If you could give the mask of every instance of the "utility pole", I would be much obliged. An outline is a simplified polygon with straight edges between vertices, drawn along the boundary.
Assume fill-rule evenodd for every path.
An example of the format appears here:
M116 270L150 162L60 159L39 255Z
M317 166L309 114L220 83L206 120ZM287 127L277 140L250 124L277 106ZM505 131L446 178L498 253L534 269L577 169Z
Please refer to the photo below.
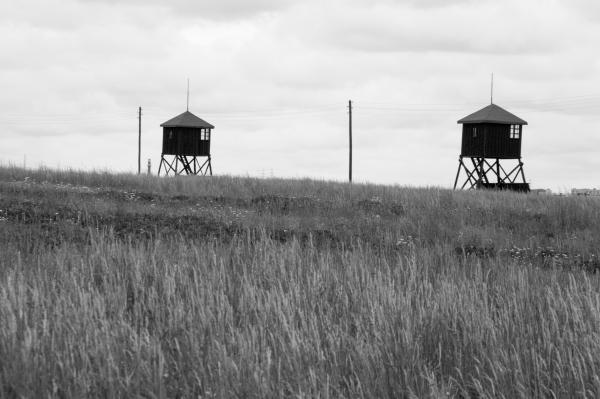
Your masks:
M141 122L142 110L141 105L138 110L138 161L138 175L142 174L141 173Z
M351 184L352 180L352 102L350 99L348 107L349 111L349 181Z

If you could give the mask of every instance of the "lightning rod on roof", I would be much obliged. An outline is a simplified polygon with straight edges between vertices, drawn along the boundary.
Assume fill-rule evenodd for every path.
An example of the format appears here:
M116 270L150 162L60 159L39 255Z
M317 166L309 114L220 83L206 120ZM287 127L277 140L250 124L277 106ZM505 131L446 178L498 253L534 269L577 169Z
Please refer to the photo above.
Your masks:
M189 111L189 77L187 80L187 100L186 111Z
M490 99L490 103L493 104L493 98L494 82L494 75L492 72L491 77L491 88Z

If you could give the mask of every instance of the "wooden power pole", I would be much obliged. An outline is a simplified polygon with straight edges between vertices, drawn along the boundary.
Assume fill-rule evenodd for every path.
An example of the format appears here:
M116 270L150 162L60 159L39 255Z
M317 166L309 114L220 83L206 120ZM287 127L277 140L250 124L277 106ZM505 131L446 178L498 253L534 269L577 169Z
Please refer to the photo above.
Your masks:
M350 99L348 107L349 111L349 181L351 184L352 180L352 102Z
M141 173L141 120L142 110L141 105L138 110L138 175L142 174Z

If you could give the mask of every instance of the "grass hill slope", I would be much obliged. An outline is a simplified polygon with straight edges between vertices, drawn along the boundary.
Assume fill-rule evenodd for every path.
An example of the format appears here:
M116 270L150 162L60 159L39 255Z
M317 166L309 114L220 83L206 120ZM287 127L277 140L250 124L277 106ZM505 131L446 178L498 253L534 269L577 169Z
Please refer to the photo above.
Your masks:
M600 397L600 263L600 201L590 198L573 198L487 192L471 192L290 180L221 177L205 178L162 178L2 167L0 177L0 397L392 397L565 397Z

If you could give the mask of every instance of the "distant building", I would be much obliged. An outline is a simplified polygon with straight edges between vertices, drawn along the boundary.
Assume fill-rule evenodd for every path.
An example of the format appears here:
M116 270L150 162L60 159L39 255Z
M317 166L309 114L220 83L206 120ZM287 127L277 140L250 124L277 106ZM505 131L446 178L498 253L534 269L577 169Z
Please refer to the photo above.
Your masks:
M462 143L458 169L453 189L479 189L483 188L502 189L529 192L529 185L525 179L521 157L521 148L523 127L527 122L493 103L465 117L457 122L462 125ZM464 172L464 182L459 185L460 172ZM509 164L508 160L517 160L516 166Z
M571 194L573 195L582 196L600 196L600 190L598 189L586 189L588 188L580 189L575 189L575 188L571 190Z
M160 125L163 129L163 141L161 157L158 174L164 171L165 175L169 175L171 172L175 175L187 174L188 175L212 175L211 152L211 134L214 126L186 110L185 112Z

